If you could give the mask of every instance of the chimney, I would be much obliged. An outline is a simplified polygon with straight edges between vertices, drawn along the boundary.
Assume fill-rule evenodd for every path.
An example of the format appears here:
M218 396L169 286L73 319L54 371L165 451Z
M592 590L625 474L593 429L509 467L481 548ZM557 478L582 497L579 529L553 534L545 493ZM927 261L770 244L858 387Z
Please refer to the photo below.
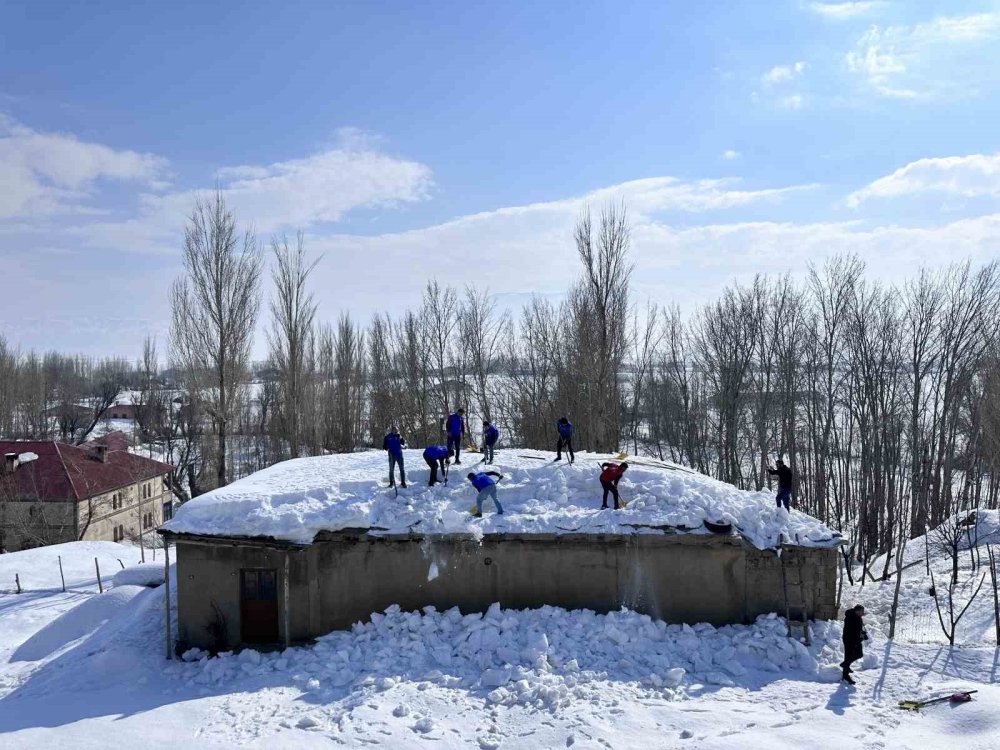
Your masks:
M108 446L104 444L96 444L95 449L96 458L102 463L106 463L107 461Z
M4 469L6 473L13 473L18 464L18 453L15 452L5 453L4 460Z

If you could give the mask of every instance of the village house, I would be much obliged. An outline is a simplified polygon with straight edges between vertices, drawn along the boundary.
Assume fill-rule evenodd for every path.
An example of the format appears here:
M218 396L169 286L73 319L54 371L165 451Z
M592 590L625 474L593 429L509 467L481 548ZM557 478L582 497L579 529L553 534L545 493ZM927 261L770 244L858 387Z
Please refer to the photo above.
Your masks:
M10 552L35 547L79 540L119 541L137 538L154 530L172 515L172 496L166 482L172 466L130 453L124 435L114 433L78 446L54 441L0 441L0 549Z

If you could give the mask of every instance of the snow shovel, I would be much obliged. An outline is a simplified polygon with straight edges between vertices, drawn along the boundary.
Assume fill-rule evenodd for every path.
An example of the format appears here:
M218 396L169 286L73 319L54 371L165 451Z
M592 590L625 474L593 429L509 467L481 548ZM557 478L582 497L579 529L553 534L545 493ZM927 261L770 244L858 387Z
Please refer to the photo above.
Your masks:
M913 700L907 700L899 701L899 708L904 710L917 711L921 708L931 705L948 701L955 703L960 703L972 701L972 694L979 692L976 690L956 692L950 695L940 697L921 701Z

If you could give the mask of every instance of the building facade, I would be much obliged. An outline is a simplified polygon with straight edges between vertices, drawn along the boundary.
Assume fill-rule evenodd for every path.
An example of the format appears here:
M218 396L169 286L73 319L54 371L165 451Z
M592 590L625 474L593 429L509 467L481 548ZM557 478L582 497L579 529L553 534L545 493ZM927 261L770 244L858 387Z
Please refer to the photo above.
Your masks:
M262 538L229 538L162 532L176 546L178 651L194 646L219 651L247 645L284 645L307 641L335 629L346 628L395 603L406 610L459 607L463 612L484 611L495 601L508 608L533 608L548 605L608 612L624 606L668 622L750 623L759 614L787 612L789 578L796 582L794 595L812 620L836 618L838 548L785 546L779 551L758 549L737 535L681 534L488 534L478 541L467 536L374 535L363 531L321 532L309 546Z
M80 540L120 541L138 538L152 532L170 516L172 497L168 483L170 465L128 452L123 438L111 435L79 446L50 441L0 441L0 548L9 552L35 547Z

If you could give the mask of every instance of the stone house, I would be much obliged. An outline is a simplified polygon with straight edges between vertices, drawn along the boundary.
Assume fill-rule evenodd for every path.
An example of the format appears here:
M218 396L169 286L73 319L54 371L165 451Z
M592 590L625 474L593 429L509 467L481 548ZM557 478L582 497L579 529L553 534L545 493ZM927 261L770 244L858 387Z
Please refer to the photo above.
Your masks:
M170 465L128 452L124 437L114 434L78 446L52 441L0 441L0 548L10 552L28 548L79 540L121 541L152 532L172 515L172 496L167 483Z

